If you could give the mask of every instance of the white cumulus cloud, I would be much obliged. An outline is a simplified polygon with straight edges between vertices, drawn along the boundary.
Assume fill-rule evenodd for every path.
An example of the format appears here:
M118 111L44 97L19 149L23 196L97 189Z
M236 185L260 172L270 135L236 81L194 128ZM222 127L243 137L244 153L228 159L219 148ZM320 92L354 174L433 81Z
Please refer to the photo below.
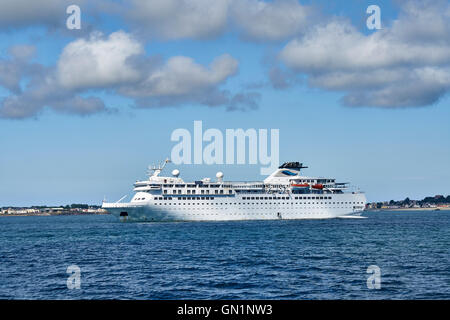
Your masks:
M139 42L132 38L132 36L122 31L112 33L106 38L100 33L93 33L89 39L79 39L70 43L64 48L57 65L58 79L62 86L73 89L100 87L108 87L127 82L137 81L140 76L140 72L133 67L128 61L128 59L144 53L143 45Z
M176 96L196 93L205 91L215 87L237 72L238 66L238 61L227 54L225 54L213 60L208 68L196 63L190 57L178 56L170 58L167 63L158 68L148 76L145 80L141 82L139 87L130 88L126 92L131 95L142 96Z
M345 95L342 100L345 105L356 106L401 107L429 105L436 102L450 91L450 4L446 2L414 2L406 2L399 17L391 26L367 35L359 31L346 20L334 19L323 24L318 24L303 36L290 41L279 54L280 60L290 69L300 75L307 76L309 84L316 87L343 92Z
M311 6L303 6L296 0L277 0L273 1L251 0L133 0L130 4L126 4L123 9L128 20L140 33L147 36L171 40L189 38L202 39L215 37L224 33L236 31L248 40L267 41L275 41L282 40L294 35L301 33L310 21L314 12Z
M193 104L211 106L224 106L230 110L256 108L259 95L251 92L232 93L219 87L238 72L238 61L228 54L224 54L215 58L209 65L205 66L196 62L190 57L176 56L164 61L156 56L146 55L143 44L127 33L119 30L107 36L94 32L90 37L74 40L64 47L56 65L47 67L29 62L35 48L27 46L10 47L10 58L0 59L0 71L6 71L5 75L0 73L0 85L10 91L10 95L0 100L0 117L19 119L36 116L47 108L59 112L83 115L113 111L105 106L102 100L94 95L85 97L97 90L104 90L133 99L138 107L161 107Z
M282 40L302 33L310 22L314 13L312 7L302 5L296 0L276 0L272 2L268 2L256 0L234 0L231 11L233 19L240 31L247 39L251 39L263 41L273 41Z
M126 5L129 21L142 33L167 39L194 38L208 38L221 33L226 26L228 15L228 5L230 0L216 0L212 1L208 0L132 0L131 3Z

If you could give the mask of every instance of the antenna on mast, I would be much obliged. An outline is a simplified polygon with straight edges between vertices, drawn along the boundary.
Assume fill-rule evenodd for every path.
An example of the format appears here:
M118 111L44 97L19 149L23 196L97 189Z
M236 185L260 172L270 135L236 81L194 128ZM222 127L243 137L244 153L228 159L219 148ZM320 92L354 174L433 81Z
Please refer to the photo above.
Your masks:
M147 174L151 177L155 177L159 175L162 170L163 170L167 163L171 162L172 161L168 158L166 158L161 165L161 161L158 165L159 166L148 166L148 170Z

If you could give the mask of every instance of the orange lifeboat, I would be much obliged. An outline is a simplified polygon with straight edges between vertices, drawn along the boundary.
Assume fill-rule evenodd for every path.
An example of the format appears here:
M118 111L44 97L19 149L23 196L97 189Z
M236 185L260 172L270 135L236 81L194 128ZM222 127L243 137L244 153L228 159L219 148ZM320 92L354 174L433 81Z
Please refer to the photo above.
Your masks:
M309 184L291 184L292 187L301 188L309 187Z
M311 188L317 189L321 189L319 190L323 189L323 184L316 184L311 186L313 187Z

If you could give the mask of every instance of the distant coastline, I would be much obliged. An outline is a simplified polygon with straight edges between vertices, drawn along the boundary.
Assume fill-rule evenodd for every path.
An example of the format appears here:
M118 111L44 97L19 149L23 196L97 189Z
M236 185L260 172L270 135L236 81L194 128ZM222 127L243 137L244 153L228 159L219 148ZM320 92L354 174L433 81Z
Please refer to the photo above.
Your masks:
M391 201L378 202L366 203L366 211L376 211L380 210L387 211L431 211L450 210L450 195L444 196L442 195L428 196L421 200L412 200L408 198L399 201L389 200Z
M450 206L448 206L446 207L425 208L386 208L376 209L372 208L368 208L364 211L373 211L371 212L380 211L409 211L407 212L416 211L450 211Z
M6 207L0 208L0 216L47 216L70 215L100 215L108 214L108 212L100 207L101 206L82 204L74 204L58 207L39 206L23 207Z
M8 214L0 213L0 217L17 216L21 216L25 217L30 216L58 216L77 215L107 215L110 213L106 212L97 212L93 213L77 212L62 212L60 213L20 213Z

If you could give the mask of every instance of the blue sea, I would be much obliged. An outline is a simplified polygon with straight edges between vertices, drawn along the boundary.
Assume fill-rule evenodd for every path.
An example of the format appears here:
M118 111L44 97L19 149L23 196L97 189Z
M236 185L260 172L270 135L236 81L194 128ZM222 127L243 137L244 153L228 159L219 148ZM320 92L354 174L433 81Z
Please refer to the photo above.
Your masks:
M450 299L450 211L424 212L381 212L365 212L366 219L342 219L320 220L169 223L121 223L111 216L53 216L31 217L0 217L0 299ZM79 267L80 289L68 289L67 280L71 275L66 269L73 265ZM380 271L380 288L368 288L367 280L372 274L367 272L368 266L376 265Z

